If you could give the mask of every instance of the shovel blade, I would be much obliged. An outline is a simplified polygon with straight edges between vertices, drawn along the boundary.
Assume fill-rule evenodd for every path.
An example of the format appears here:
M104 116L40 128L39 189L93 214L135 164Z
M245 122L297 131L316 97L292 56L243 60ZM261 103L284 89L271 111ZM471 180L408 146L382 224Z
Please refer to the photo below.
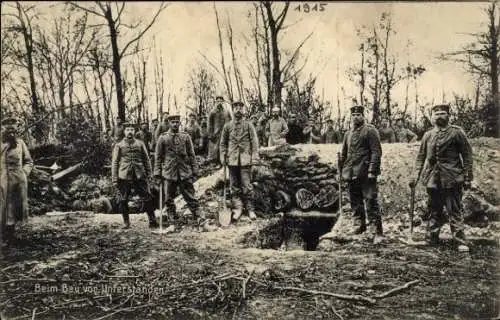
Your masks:
M219 212L218 219L220 225L225 227L230 225L231 221L232 213L228 208L224 208Z

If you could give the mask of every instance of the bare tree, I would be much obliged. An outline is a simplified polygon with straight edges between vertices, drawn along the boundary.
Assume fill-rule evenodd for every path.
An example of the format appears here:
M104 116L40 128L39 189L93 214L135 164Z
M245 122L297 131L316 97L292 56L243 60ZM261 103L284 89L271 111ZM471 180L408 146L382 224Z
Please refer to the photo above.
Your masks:
M498 1L494 0L485 10L487 21L487 27L485 31L478 33L473 33L469 34L474 40L459 50L449 53L442 54L439 58L447 60L452 60L463 64L467 71L471 73L475 77L487 79L489 87L488 90L489 94L483 111L487 124L487 130L486 134L492 136L498 136L499 132L499 110L500 106L499 99L499 86L498 79L500 58L499 53L500 17L500 9L498 6Z
M109 30L112 52L112 68L114 75L116 89L116 93L118 109L118 116L123 122L125 118L126 105L121 66L121 61L126 55L130 54L129 50L140 40L156 21L161 12L166 8L165 2L161 2L160 6L149 22L144 25L140 22L136 24L130 25L123 21L123 14L126 7L126 3L108 2L105 3L98 1L92 5L85 5L75 2L68 2L72 7L92 14L103 19ZM126 29L133 30L137 30L132 37L132 38L123 44L120 50L119 39Z
M208 114L209 110L207 109L211 99L216 93L216 89L218 86L217 82L214 76L201 64L191 70L187 87L188 93L188 98L190 99L192 107L190 111L200 116Z
M43 111L39 101L35 77L34 58L34 41L33 36L34 30L33 21L38 18L35 5L23 5L18 1L11 5L5 5L11 8L14 13L2 13L2 16L11 20L9 25L6 29L6 31L20 34L22 37L22 47L16 45L12 48L13 53L16 58L13 64L28 71L31 101L31 106L33 114L37 114Z

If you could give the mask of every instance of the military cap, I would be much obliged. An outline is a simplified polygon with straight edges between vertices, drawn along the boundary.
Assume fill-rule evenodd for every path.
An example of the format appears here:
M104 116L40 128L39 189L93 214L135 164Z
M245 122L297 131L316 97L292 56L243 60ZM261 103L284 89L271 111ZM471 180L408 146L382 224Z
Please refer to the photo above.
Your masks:
M19 124L19 119L17 117L11 116L9 116L2 119L1 124L4 125L14 125Z
M188 117L195 117L197 116L193 113L189 113Z
M278 112L281 110L277 107L273 107L271 111L274 112Z
M448 105L442 104L444 105L437 105L432 107L432 109L433 113L435 111L444 111L448 113L449 113L450 110L450 106Z
M136 125L135 124L131 122L126 121L122 123L123 128L131 127L135 129L136 127Z
M331 120L330 118L326 120L326 123L333 123L334 122L332 118Z
M362 106L354 106L350 108L351 113L364 113L364 107Z
M223 100L224 102L224 98L222 96L218 96L214 99L219 100Z
M232 105L234 107L242 107L244 106L243 102L239 101L235 101L237 102L233 102Z
M169 115L167 119L170 120L180 120L181 116L180 118L180 115L176 114L171 114L173 115Z

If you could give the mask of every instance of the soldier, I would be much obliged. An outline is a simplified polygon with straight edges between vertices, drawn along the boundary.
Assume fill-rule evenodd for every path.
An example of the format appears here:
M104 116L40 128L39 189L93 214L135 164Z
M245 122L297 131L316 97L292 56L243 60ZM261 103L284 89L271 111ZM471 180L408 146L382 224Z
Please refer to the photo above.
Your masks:
M180 115L170 115L168 119L170 129L165 134L161 135L156 146L154 174L158 186L165 182L165 201L168 215L177 220L177 215L174 201L178 188L194 217L200 221L204 219L204 215L200 213L198 200L195 197L195 190L193 184L195 177L199 175L198 166L195 157L194 148L190 136L184 132L179 132L180 119Z
M380 165L382 153L380 141L377 129L373 125L365 123L364 114L364 107L360 106L353 106L351 110L352 127L346 134L343 141L341 157L342 178L349 183L349 191L351 206L358 225L355 234L363 234L367 229L366 225L364 201L366 201L366 213L368 217L370 225L370 235L374 235L372 243L377 244L381 242L383 234L383 229L378 200L377 177L380 173Z
M190 136L194 146L195 150L195 154L199 154L203 147L203 143L201 129L200 125L199 125L197 120L195 114L191 113L189 115L189 121L186 127L186 131Z
M272 117L267 122L265 131L268 139L268 146L271 147L276 145L285 144L286 142L286 136L288 132L288 126L286 122L279 114L280 111L278 107L272 107Z
M135 126L131 123L127 122L123 124L125 138L118 142L114 147L112 155L112 181L119 192L119 210L123 217L125 230L130 228L128 201L133 187L142 199L148 216L150 229L158 227L156 220L154 211L155 209L154 200L150 190L149 182L151 178L152 169L150 159L147 148L141 140L134 138Z
M243 108L244 104L236 101L233 105L233 112L236 118L224 126L222 133L220 145L221 160L223 165L228 165L231 184L231 192L233 207L235 210L233 213L233 219L238 220L244 210L252 220L256 218L253 207L252 199L253 195L253 190L251 182L251 173L252 165L258 164L259 158L258 151L259 147L257 134L254 126L249 120L243 119Z
M419 178L427 189L429 200L430 217L427 238L430 245L437 245L439 241L440 228L445 224L447 220L442 207L446 207L452 234L459 251L469 251L465 241L462 202L463 190L470 189L473 178L472 164L473 166L472 149L464 131L461 127L449 124L449 105L437 105L432 108L432 116L435 127L424 134L416 161L415 170L409 186L414 188Z
M395 133L391 126L390 125L389 121L390 120L385 117L381 119L381 127L379 130L379 132L381 143L392 143L396 142L396 138Z
M396 121L396 128L395 133L397 142L405 142L403 143L413 142L417 141L418 137L417 135L407 128L405 126L405 122L403 118L398 118Z
M168 117L169 119L169 114L168 112L164 112L162 117L162 121L158 126L155 131L154 138L155 136L155 148L160 136L169 130L169 122Z
M148 149L149 150L151 150L152 141L153 137L152 133L149 130L149 126L147 122L143 122L141 125L140 131L139 129L136 134L136 138L144 142L144 143Z
M299 144L304 142L303 130L297 122L297 118L295 114L294 113L290 113L288 117L288 124L287 122L288 132L286 138L287 143L291 144L292 145Z
M124 138L124 128L122 122L122 121L118 116L116 119L116 125L113 133L115 141L114 142L116 143L120 141Z
M305 138L305 143L312 144L316 144L321 142L321 130L320 125L316 122L314 118L311 117L308 121L308 122L307 126L303 129L303 134Z
M329 118L326 122L326 127L321 137L322 139L322 143L327 144L337 144L341 143L341 140L340 133L334 129L333 124L333 120Z
M8 245L14 238L16 224L27 220L28 216L28 181L27 179L33 168L33 162L28 149L24 141L17 137L17 133L19 121L16 117L6 117L1 123L3 132L2 137L2 144L0 160L1 161L0 170L0 186L1 190L0 207L0 224L2 237Z
M207 117L205 116L203 116L201 120L201 124L200 125L201 129L201 133L202 147L200 151L200 154L204 157L206 157L207 156L209 140L208 138L207 123Z
M219 152L219 146L222 129L227 122L231 121L231 115L224 108L222 104L224 101L223 97L219 96L216 99L216 106L210 113L208 117L208 124L207 128L209 141L208 160L216 165L220 165Z

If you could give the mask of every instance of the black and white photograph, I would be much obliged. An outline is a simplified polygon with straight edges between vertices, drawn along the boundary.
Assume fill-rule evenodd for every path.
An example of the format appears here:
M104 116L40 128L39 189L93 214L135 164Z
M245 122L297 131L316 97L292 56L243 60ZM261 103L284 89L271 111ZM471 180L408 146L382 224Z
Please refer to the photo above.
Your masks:
M500 112L499 74L500 1L483 1L1 1L0 114L0 320L119 320L123 319L306 320L500 319Z

